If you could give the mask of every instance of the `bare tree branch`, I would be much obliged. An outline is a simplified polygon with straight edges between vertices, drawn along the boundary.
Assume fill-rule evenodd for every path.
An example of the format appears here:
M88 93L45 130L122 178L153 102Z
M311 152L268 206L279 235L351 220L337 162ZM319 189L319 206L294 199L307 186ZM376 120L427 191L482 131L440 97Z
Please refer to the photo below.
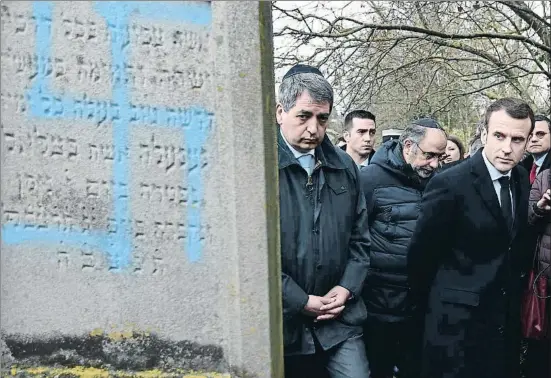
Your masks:
M332 28L337 23L341 21L347 21L358 24L360 26L344 29L338 33L324 32L306 32L288 27L284 27L283 31L288 30L293 33L307 35L311 37L334 38L342 38L356 33L362 30L367 29L385 30L408 31L450 40L473 39L489 39L512 40L520 41L533 46L547 53L551 54L551 47L545 45L522 35L510 34L492 33L488 32L484 33L462 34L447 33L424 28L400 24L399 25L364 23L348 17L337 17L331 24ZM303 19L311 18L318 19L320 18L313 15L305 15Z
M518 96L526 99L535 106L551 108L549 89L544 83L551 83L551 47L541 26L546 25L547 3L543 5L543 16L537 15L525 2L515 2L517 10L499 1L477 2L428 2L367 1L363 2L312 2L298 10L290 8L287 3L277 2L274 11L279 24L275 29L276 40L286 41L276 52L277 68L303 61L320 67L334 87L337 113L343 114L351 109L359 107L369 108L381 115L382 123L394 124L420 114L435 114L445 118L445 124L451 127L462 124L462 135L470 134L464 125L475 125L478 110L494 98L505 96Z

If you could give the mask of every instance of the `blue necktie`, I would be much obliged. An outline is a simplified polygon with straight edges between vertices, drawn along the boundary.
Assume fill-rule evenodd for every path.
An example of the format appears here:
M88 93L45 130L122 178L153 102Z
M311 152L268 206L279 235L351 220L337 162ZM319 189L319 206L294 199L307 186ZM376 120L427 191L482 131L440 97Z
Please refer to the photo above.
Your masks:
M315 160L314 156L310 154L306 154L299 157L298 160L301 165L306 171L309 177L312 173L314 168Z

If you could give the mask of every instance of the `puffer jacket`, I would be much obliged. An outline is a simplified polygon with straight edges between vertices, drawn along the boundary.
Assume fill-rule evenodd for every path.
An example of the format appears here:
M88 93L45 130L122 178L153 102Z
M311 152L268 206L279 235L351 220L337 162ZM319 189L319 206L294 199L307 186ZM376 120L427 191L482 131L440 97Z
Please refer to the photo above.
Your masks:
M420 179L403 157L401 146L397 140L391 140L382 145L375 154L370 165L360 172L362 187L367 203L369 228L372 240L370 255L370 267L362 295L370 317L389 322L401 321L412 316L407 275L407 248L415 227L420 208L419 206L426 181Z
M545 273L551 280L551 215L543 213L536 208L536 205L543 195L550 187L549 182L550 170L546 169L537 176L532 186L529 199L529 223L534 229L535 234L537 234L539 242L538 247L538 257L540 264L540 269L546 269Z

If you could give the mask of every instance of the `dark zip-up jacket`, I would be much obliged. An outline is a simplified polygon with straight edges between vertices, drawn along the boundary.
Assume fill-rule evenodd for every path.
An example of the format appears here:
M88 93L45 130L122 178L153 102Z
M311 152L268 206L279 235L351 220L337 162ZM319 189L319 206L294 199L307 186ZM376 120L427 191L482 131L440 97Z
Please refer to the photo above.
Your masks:
M369 228L372 241L370 252L370 267L363 294L369 316L380 320L393 322L405 319L412 315L407 278L407 247L415 227L422 195L426 180L422 180L404 160L401 146L397 140L392 140L383 144L375 154L370 165L361 171L362 188L366 199L369 222Z
M361 297L361 292L369 264L368 256L370 241L367 223L365 200L361 192L358 169L352 159L343 151L334 147L327 137L315 150L317 165L309 178L278 131L278 148L282 274L283 321L285 355L315 354L314 334L325 351L362 332L362 325L366 318L366 309ZM325 296L336 284L347 288L353 296L337 319L313 323L314 317L304 314L303 310L308 300L308 295Z
M371 162L373 157L376 152L376 150L372 150L369 154L367 160L368 158L368 164L364 166L360 167L359 168L360 171L366 169L366 168ZM338 148L346 152L347 145L345 144Z

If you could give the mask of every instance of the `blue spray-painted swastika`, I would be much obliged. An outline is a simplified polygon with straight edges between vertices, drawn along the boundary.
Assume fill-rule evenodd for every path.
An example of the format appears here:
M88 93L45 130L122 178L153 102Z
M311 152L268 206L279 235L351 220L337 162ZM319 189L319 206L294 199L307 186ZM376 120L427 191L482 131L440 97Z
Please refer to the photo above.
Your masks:
M114 151L124 151L128 145L129 129L132 125L143 124L145 119L148 126L177 128L183 132L186 150L188 193L188 205L186 211L187 238L184 247L190 261L195 262L200 259L202 251L201 234L201 205L203 197L201 153L212 125L213 114L200 107L178 109L152 105L138 106L130 103L129 89L123 68L128 60L130 43L128 31L130 16L134 14L153 19L197 24L209 28L211 24L211 4L108 1L99 1L94 3L96 11L105 19L111 35L111 51L113 64L112 81L112 99L92 99L84 95L80 98L71 98L51 92L45 70L39 70L27 97L32 116L41 118L107 121L112 123ZM113 188L113 215L117 226L114 235L105 231L80 229L74 226L68 231L50 227L38 227L7 223L2 226L2 241L7 244L17 244L30 242L47 243L62 243L79 247L91 247L105 252L109 255L112 271L122 270L130 264L133 243L129 207L129 168L128 157L124 153L121 159L113 162L113 183L121 183ZM50 57L52 40L51 31L53 2L35 1L32 6L36 23L36 53L39 61L47 62Z

